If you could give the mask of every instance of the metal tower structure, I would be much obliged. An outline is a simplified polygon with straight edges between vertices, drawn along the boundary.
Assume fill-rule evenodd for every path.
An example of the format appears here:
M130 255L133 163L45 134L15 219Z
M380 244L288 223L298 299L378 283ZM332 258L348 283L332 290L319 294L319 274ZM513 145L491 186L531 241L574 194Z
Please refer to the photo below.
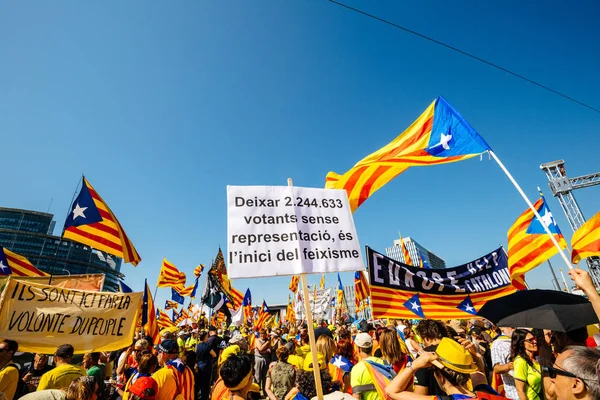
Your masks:
M562 208L573 231L575 231L586 221L580 208L572 192L574 190L593 186L600 185L600 172L572 178L567 177L563 160L559 160L540 165L540 169L544 171L549 181L549 186L553 194L558 200ZM586 259L590 272L596 286L600 288L600 257L591 257Z

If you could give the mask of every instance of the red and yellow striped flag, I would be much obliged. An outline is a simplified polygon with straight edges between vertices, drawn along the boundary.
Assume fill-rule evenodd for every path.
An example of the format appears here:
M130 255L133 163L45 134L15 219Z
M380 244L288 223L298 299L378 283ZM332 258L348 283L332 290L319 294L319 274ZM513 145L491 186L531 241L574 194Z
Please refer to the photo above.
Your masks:
M179 303L175 301L167 300L166 301L165 306L165 310L173 309L177 309L179 305Z
M370 294L369 285L365 276L364 271L356 271L354 277L355 293L355 297L356 303L359 303L366 299Z
M186 297L191 295L194 289L195 285L196 284L194 284L187 287L184 287L183 284L173 288L183 297Z
M231 291L233 299L233 302L227 302L227 307L233 310L238 310L239 308L242 304L244 299L244 295L239 291L232 286L231 287Z
M157 322L159 329L162 330L162 329L175 326L175 325L171 319L165 311L158 309L159 314Z
M146 335L152 337L154 343L159 343L160 337L158 325L155 310L153 298L146 280L145 285L143 299L142 322L142 326Z
M574 234L571 241L572 249L572 263L577 264L583 259L593 256L600 256L600 212L599 212L581 226Z
M566 242L560 230L556 224L548 207L543 196L533 204L533 205L542 218L542 222L538 221L533 211L529 208L519 216L508 232L508 264L510 275L513 280L519 275L523 275L558 253L557 249L549 236L545 231L542 225L543 222L553 234L555 239L563 249L567 246Z
M403 260L404 258L404 263L410 265L414 265L411 257L407 247L401 235L399 235L400 237L400 245L402 250Z
M356 210L366 199L382 187L411 166L424 166L456 162L473 157L491 149L487 144L459 113L443 97L438 97L412 125L387 145L364 158L348 171L342 175L331 172L327 174L325 188L345 189L348 194L349 203L352 211Z
M296 322L296 316L293 304L291 300L289 294L288 297L288 303L286 313L286 320L288 323L295 324Z
M203 272L205 266L203 265L205 264L201 264L197 266L194 271L194 275L198 278L200 277L202 272Z
M319 288L321 290L323 290L325 286L325 274L322 274L320 281Z
M292 276L291 281L289 286L289 290L293 292L295 294L297 293L299 281L299 277L297 276Z
M15 276L47 276L48 274L38 269L25 257L10 251L0 245L0 275L8 275L12 274Z
M186 281L186 277L185 273L179 271L175 265L171 263L164 257L158 279L157 287L174 287L172 288L184 287Z
M78 196L75 200L65 222L63 237L88 245L96 249L101 250L121 258L125 261L137 266L141 258L119 222L108 206L87 180L83 178L82 188Z

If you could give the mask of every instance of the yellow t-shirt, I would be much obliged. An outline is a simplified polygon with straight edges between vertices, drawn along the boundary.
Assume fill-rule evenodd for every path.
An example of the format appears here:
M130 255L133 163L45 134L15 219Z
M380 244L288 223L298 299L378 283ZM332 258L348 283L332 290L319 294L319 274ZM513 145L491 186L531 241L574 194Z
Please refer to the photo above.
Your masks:
M360 386L374 384L374 382L371 375L367 369L365 361L361 361L356 364L352 369L350 374L350 384L353 389ZM378 394L376 390L370 391L365 391L361 393L361 400L380 400ZM375 357L371 356L367 358L373 362L380 363L378 364L384 365L385 363L382 359Z
M162 367L153 374L152 376L158 384L159 390L155 400L170 400L174 399L177 393L177 387L176 378L173 372L167 367Z
M522 381L526 383L526 393L528 400L544 400L540 397L542 390L542 382L540 365L537 361L533 361L533 365L529 365L523 357L517 356L514 360L514 379Z
M19 371L14 363L9 362L5 367L0 370L0 392L4 393L8 399L12 399L14 397L17 387L19 379Z
M37 391L48 389L66 389L72 381L79 377L87 375L85 369L74 365L66 364L57 367L43 374L37 387Z

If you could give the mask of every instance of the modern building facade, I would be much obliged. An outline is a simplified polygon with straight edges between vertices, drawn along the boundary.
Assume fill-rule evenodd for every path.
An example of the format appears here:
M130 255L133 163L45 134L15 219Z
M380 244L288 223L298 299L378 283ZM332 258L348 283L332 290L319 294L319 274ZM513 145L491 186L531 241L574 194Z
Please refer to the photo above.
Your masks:
M446 268L446 264L444 260L421 245L410 237L403 238L404 243L414 264L419 265L418 262L421 257L423 260L423 264L433 269L442 269ZM393 247L386 248L386 256L402 263L406 263L403 256L400 244L400 238L394 241Z
M120 271L122 260L116 257L77 242L62 238L53 235L55 224L52 214L27 210L0 207L0 245L11 251L26 257L33 265L47 273L56 275L79 274L105 274L104 291L118 291L118 279L124 277ZM57 250L60 242L60 248Z

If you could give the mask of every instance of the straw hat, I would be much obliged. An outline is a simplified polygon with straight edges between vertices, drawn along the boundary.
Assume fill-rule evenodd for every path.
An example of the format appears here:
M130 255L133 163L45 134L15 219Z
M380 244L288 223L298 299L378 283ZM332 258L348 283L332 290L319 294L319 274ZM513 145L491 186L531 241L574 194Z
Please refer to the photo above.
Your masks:
M468 374L477 371L477 368L474 363L471 355L462 345L451 339L447 338L443 338L437 347L435 352L439 359L438 361L445 367L459 373Z

